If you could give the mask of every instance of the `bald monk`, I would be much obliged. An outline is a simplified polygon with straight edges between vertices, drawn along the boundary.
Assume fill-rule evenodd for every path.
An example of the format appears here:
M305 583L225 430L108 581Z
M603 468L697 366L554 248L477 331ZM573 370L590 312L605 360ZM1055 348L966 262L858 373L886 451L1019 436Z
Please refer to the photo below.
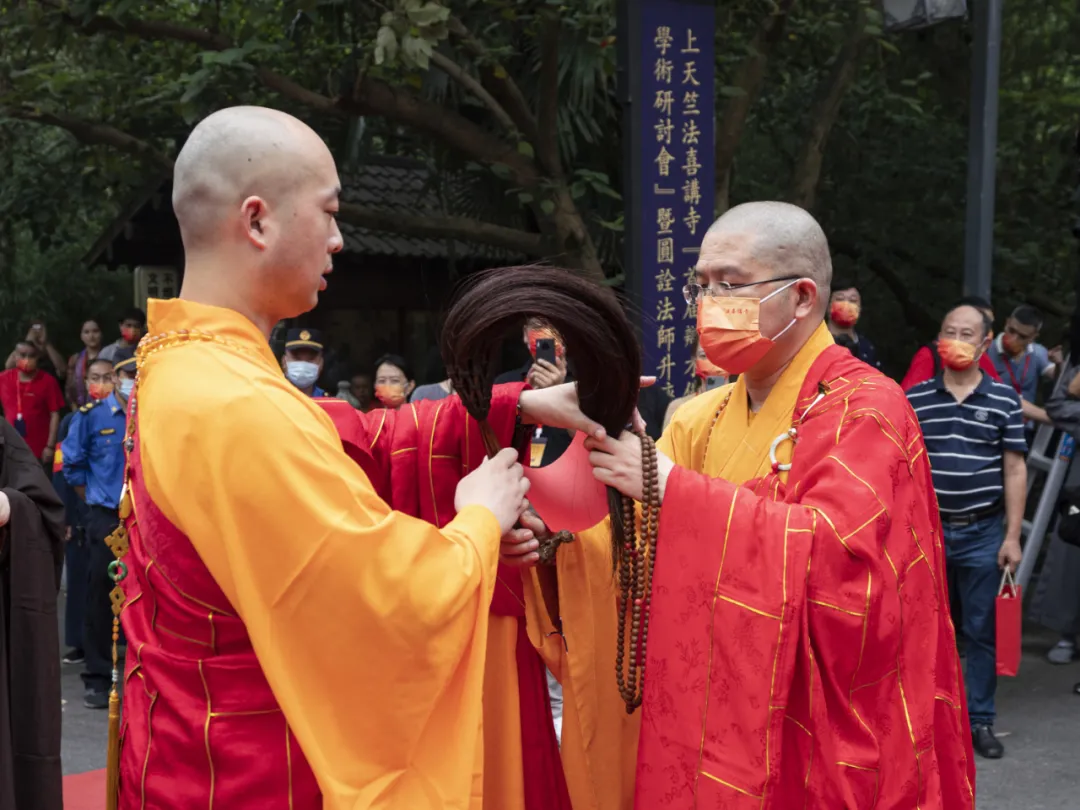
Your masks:
M445 511L428 522L392 510L377 494L367 474L346 455L329 416L285 379L267 343L273 324L313 308L343 240L335 223L340 186L332 156L316 133L291 116L260 108L230 108L211 115L195 127L176 162L172 197L186 252L181 298L149 302L149 334L138 351L139 373L131 404L128 483L121 509L128 534L122 620L128 641L119 786L121 810L168 807L268 810L469 808L479 755L488 620L501 538L522 512L527 485L512 450L485 462L478 431L456 399L358 417L370 456L386 464L399 498L418 504L422 493L437 493ZM521 385L496 389L491 423L504 445L511 442Z
M764 810L871 808L973 809L974 803L971 740L946 592L941 530L925 447L916 419L897 385L834 344L824 322L832 275L827 238L809 213L784 203L754 203L732 208L705 235L688 300L697 303L699 336L710 362L740 377L736 383L699 396L679 409L658 445L660 513L642 708L628 718L615 680L616 615L608 525L585 532L558 551L557 574L564 645L543 607L534 570L528 595L530 633L564 687L563 757L575 810L726 808ZM588 440L595 478L636 499L642 498L641 442L629 434ZM552 409L573 413L574 391L563 387L535 393ZM503 549L506 561L532 565L536 551L510 538ZM564 421L549 412L544 424Z

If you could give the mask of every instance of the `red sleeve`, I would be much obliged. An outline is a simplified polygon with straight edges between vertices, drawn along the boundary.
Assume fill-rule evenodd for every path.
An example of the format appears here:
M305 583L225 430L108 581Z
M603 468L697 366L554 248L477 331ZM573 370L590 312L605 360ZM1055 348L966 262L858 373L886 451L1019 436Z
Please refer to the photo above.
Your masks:
M453 515L453 496L460 478L477 467L486 456L478 425L468 414L457 395L440 400L424 400L402 406L398 411L379 409L363 414L341 399L329 398L312 400L329 414L340 436L346 453L363 468L379 496L395 510L421 517L442 527ZM517 402L525 383L494 386L488 421L502 446L511 447L517 422Z
M901 387L905 392L915 385L930 379L934 376L934 364L929 347L923 346L915 353L908 370L901 383Z
M8 370L0 373L0 409L7 415L11 401L13 398L10 393L11 389L10 381L11 379L11 374Z
M54 413L65 409L65 402L63 394L58 382L52 375L45 375L46 385L46 395L50 413Z

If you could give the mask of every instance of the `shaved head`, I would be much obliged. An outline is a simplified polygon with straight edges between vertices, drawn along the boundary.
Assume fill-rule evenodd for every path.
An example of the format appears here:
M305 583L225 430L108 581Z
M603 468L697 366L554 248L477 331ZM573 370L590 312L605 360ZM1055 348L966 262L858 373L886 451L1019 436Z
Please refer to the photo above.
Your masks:
M313 158L331 155L318 135L305 124L292 116L272 109L257 107L232 107L211 114L195 127L178 156L174 167L173 206L186 246L196 247L214 238L222 222L222 214L241 205L246 198L257 195L272 204L280 203L312 167Z
M762 201L743 204L730 209L709 228L709 235L744 234L751 236L747 246L750 255L765 265L795 275L803 275L814 280L820 289L822 302L827 299L832 279L832 264L827 238L817 221L804 209L787 203L772 201Z
M172 200L185 248L185 281L181 296L242 311L267 332L282 318L294 317L314 307L331 268L331 256L342 248L342 239L335 220L339 205L340 184L333 156L318 134L297 118L273 109L243 106L223 109L208 116L194 128L175 162Z
M745 373L749 380L766 380L784 367L823 324L832 276L832 266L827 240L820 226L808 212L796 206L780 202L753 202L730 209L711 226L703 238L695 270L698 283L709 288L711 295L756 299L757 327L762 336L774 344L768 353Z

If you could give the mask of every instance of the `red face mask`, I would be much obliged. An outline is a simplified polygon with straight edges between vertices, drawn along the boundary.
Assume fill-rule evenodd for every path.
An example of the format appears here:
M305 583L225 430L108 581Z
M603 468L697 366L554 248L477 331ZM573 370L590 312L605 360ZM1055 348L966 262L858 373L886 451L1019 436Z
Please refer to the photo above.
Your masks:
M113 390L113 383L97 382L99 383L87 383L88 395L95 400L102 400L108 397Z
M1006 331L1002 336L1002 343L1003 347L1010 356L1018 356L1024 349L1015 336Z
M955 371L962 371L968 368L975 362L977 348L971 344L961 340L942 338L938 340L937 350L944 366Z
M29 373L35 370L37 366L37 362L35 358L22 357L18 357L15 364L18 370Z
M860 313L860 309L859 304L849 301L836 301L831 304L830 313L830 318L835 325L844 329L852 327L857 323Z
M391 409L397 409L406 402L405 386L398 384L380 384L375 386L375 395L386 408Z
M141 329L134 327L121 327L120 332L123 340L129 343L136 343L141 336Z

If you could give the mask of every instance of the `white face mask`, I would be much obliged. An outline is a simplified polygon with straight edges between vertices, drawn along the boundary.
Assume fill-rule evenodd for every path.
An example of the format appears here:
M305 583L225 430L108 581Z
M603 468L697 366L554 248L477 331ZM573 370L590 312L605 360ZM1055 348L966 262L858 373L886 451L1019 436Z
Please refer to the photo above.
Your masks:
M315 384L319 374L319 366L315 363L304 361L286 361L286 376L295 386L301 389L309 388Z
M128 378L121 378L119 381L119 392L124 399L129 399L134 387L135 381L136 380Z

